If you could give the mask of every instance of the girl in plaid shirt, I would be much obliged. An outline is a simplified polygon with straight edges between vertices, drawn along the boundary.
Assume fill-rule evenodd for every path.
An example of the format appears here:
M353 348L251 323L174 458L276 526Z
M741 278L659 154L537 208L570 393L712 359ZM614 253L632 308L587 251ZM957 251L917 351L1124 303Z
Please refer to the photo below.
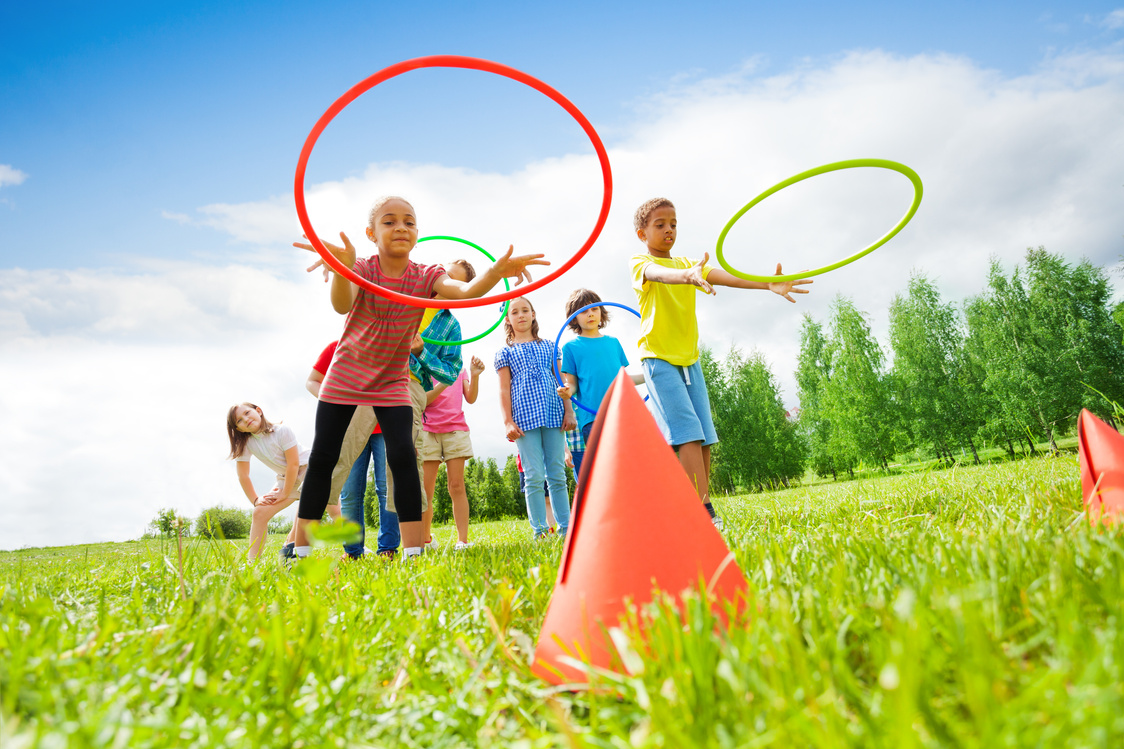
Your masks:
M538 337L538 325L532 305L525 297L512 299L504 324L507 345L496 354L495 363L500 382L500 401L508 439L515 440L526 477L525 494L529 520L536 538L545 537L548 532L543 478L548 485L553 513L563 537L569 527L569 502L565 473L565 431L576 427L576 420L569 401L559 397L553 377L553 344Z

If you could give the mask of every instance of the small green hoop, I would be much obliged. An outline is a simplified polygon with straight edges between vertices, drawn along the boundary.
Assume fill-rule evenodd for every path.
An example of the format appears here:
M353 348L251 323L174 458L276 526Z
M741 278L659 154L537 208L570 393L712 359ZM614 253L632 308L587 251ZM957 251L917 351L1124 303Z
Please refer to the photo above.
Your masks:
M921 179L914 170L898 162L881 159L851 159L827 164L802 172L775 185L760 194L738 211L725 226L718 238L715 255L719 263L727 272L741 279L764 283L787 282L819 275L846 265L868 254L890 240L910 221L918 209L922 199L923 189ZM724 258L723 246L726 235L737 221L750 209L771 195L791 185L809 178L829 172L858 167L871 167L887 169L901 173L911 181L915 190L913 202L906 214L889 232L872 244L847 258L822 268L791 274L766 276L743 273L732 267Z
M432 340L422 336L423 342L435 345L453 346L467 344L478 340L488 335L500 325L505 317L511 300L505 302L501 310L501 314L498 320L482 333L473 337L458 341L450 341ZM418 243L434 240L445 240L457 242L467 245L477 250L494 263L496 258L477 244L461 238L445 235L434 235L418 239ZM511 288L508 279L504 277L503 281L507 290Z

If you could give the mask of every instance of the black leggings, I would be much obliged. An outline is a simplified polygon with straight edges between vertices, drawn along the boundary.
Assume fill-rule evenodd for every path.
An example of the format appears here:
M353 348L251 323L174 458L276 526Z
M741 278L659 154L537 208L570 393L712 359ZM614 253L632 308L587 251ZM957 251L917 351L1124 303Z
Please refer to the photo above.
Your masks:
M316 414L314 439L299 504L298 517L305 520L318 520L322 517L327 505L331 488L332 473L339 459L343 441L357 405L332 404L319 400ZM373 407L375 415L384 435L387 465L394 479L395 493L394 501L400 522L416 522L422 519L421 487L418 476L416 455L412 431L413 415L411 406L392 406L388 407Z

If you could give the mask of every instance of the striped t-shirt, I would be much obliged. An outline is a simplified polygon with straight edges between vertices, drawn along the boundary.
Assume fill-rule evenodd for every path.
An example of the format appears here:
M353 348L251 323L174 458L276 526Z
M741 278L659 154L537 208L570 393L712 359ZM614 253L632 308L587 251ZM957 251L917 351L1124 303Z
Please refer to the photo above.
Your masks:
M321 387L320 399L329 403L379 406L410 406L408 366L411 342L417 331L425 309L391 301L359 287L356 300L348 316L330 368ZM435 281L446 272L441 265L423 265L410 261L401 278L391 278L381 272L378 255L357 260L353 269L356 275L386 289L411 296L431 298Z

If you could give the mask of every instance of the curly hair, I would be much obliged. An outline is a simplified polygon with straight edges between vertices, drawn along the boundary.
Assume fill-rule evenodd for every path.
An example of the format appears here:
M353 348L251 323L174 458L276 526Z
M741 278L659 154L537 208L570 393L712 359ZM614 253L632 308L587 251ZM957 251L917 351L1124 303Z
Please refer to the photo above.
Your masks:
M368 221L368 226L373 230L379 217L379 212L390 200L399 200L409 205L411 209L416 211L410 202L404 198L397 196L383 196L376 200L369 212Z
M674 205L669 199L660 197L661 198L654 198L644 202L635 212L633 223L636 231L646 228L652 212L659 208L668 207L675 209Z
M603 301L595 292L583 288L579 288L572 292L566 303L566 313L569 318L578 310L588 305ZM598 329L604 328L609 323L609 311L603 306L598 308L601 314ZM568 321L568 326L575 334L580 334L582 330L576 317Z

